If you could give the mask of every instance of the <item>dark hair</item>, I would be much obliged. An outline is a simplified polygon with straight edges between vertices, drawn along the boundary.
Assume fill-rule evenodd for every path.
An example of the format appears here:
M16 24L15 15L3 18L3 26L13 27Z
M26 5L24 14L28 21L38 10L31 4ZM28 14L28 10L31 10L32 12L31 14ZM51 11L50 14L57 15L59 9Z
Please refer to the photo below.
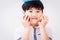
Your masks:
M41 9L43 12L44 7L41 1L27 1L29 2L25 2L22 6L22 8L24 11L29 10L29 9L35 7L33 8Z

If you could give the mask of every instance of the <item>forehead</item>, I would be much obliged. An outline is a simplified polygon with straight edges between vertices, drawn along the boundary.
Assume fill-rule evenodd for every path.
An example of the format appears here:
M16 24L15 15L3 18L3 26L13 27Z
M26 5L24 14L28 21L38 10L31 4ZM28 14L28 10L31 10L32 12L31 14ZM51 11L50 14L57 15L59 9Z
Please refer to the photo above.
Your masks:
M29 8L29 10L42 10L37 8L36 8L32 7L34 8Z

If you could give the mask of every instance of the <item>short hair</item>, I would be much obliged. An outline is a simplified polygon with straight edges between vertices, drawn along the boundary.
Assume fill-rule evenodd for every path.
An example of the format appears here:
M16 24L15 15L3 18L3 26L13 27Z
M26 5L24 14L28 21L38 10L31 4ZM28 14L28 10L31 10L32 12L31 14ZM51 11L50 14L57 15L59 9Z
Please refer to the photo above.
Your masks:
M41 9L43 12L44 7L41 1L30 1L26 2L22 5L22 9L25 11L31 9L29 8L34 8Z

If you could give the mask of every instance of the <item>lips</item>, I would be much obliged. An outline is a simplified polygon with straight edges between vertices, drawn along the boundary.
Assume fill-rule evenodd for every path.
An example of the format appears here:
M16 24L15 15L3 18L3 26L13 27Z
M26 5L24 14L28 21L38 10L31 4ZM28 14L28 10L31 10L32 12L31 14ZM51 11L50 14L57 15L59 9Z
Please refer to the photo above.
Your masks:
M36 18L30 18L33 19L38 19Z

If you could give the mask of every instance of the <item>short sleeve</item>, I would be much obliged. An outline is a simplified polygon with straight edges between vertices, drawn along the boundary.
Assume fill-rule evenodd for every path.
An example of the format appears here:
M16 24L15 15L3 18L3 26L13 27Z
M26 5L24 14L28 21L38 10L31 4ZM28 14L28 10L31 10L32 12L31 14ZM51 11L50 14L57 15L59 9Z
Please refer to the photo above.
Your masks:
M46 31L50 40L52 40L52 29L50 28L46 28Z
M21 40L24 30L25 29L20 27L19 29L19 26L16 30L16 40Z
M50 40L53 40L51 39L53 38L49 37Z
M21 37L17 39L17 40L21 40Z

